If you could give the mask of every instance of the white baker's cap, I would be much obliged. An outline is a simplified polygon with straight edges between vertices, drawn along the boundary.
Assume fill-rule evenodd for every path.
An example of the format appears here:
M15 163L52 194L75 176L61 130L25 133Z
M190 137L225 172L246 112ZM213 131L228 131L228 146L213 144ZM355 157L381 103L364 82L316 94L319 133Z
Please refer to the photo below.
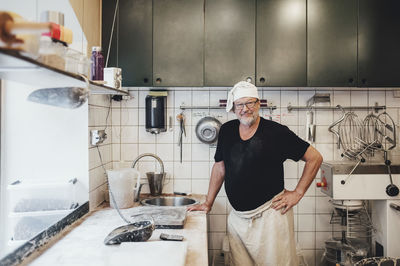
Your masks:
M234 86L229 92L226 107L226 111L228 112L232 110L234 101L241 98L246 97L250 97L259 99L257 87L251 83L246 81L241 81L234 85Z

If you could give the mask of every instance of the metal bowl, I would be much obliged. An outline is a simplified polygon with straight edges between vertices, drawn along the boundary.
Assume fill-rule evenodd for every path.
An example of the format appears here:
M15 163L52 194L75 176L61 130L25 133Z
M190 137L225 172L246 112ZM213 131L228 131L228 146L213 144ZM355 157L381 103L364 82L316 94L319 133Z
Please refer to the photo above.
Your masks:
M217 120L217 119L213 117L208 116L199 120L196 126L195 132L198 139L202 142L208 144L212 144L216 142L218 138L219 131L221 126L221 122Z
M155 198L145 199L141 201L141 204L147 206L188 206L193 205L198 203L197 201L191 198L185 197L159 197Z

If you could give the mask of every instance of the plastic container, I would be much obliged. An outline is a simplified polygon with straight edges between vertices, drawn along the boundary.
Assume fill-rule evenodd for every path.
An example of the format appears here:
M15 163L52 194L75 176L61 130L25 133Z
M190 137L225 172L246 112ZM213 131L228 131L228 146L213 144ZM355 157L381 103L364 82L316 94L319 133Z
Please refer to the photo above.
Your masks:
M66 181L62 182L54 182L35 179L31 181L20 181L8 186L8 192L11 212L28 212L43 211L66 210L75 209L78 205L76 191L77 187L75 182L70 182Z
M47 65L61 70L65 70L65 66L66 64L65 60L66 54L66 48L62 44L53 42L50 37L46 36L42 36L40 40L39 52L39 56L37 60L42 63Z
M132 168L122 168L124 169L110 170L107 171L109 187L109 191L110 195L109 194L110 205L112 208L116 208L112 199L111 192L114 197L115 201L119 209L130 208L134 206L134 201L135 183L138 189L140 182L140 173L136 170Z
M91 66L91 80L103 80L104 59L103 55L101 53L101 47L97 46L93 46L95 47L92 47Z
M23 213L19 213L13 212L9 214L10 227L12 230L12 240L29 240L44 230L48 228L59 221L73 211L71 210L59 210L57 211L27 212Z

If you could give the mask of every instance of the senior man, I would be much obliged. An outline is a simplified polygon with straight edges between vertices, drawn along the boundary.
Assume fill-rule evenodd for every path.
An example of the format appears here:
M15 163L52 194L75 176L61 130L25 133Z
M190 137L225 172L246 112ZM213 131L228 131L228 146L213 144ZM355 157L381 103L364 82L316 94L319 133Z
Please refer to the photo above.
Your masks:
M205 203L187 208L191 211L202 211L209 212L224 181L227 196L233 208L228 218L228 236L231 253L231 261L233 265L241 266L254 265L298 265L294 235L294 223L292 207L296 205L304 195L315 177L322 162L322 157L318 151L297 136L285 126L263 118L259 116L260 103L257 88L249 82L241 81L235 85L228 95L226 111L233 111L239 119L229 121L223 124L220 130L214 165L212 170L208 192ZM283 162L288 159L296 161L301 159L305 161L305 166L301 177L294 191L284 190L284 183Z

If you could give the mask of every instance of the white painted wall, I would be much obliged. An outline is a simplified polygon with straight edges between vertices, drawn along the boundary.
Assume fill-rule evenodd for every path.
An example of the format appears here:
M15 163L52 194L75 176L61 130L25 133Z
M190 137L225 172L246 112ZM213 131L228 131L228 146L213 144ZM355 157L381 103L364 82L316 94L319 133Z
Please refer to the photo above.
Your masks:
M20 83L8 81L3 81L2 117L1 170L1 184L2 188L0 202L1 211L0 222L3 231L0 231L0 253L10 236L6 234L10 232L4 225L7 212L5 197L5 187L15 180L32 179L30 180L43 179L66 181L72 178L78 178L81 192L78 196L79 203L83 203L89 199L88 144L88 104L74 110L57 108L33 103L26 101L27 95L36 88ZM46 10L50 10L63 12L65 17L65 26L73 31L73 42L69 47L83 53L87 51L87 42L78 19L68 0L0 0L0 10L15 12L28 21L40 21L41 13Z

